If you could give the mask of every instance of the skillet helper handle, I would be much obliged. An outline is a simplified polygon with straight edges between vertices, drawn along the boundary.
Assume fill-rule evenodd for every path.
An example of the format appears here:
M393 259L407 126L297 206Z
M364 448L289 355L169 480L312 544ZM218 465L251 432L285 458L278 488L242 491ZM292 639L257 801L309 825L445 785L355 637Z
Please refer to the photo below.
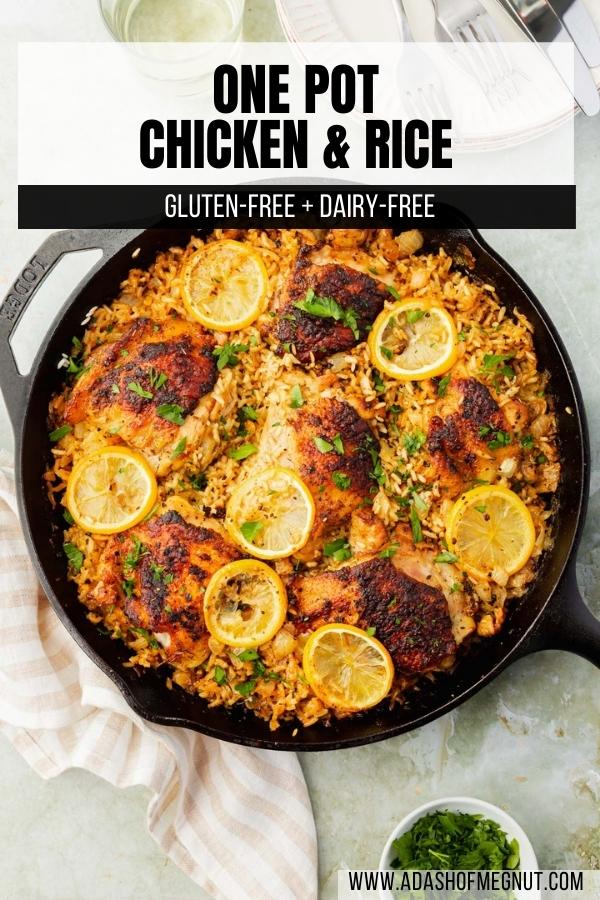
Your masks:
M550 649L564 650L579 655L600 668L600 621L592 613L581 595L577 582L574 561L566 573L547 614L539 629L524 649L524 654Z
M11 338L23 314L41 285L61 258L66 254L74 251L90 249L101 249L106 252L110 241L108 234L104 235L101 230L81 229L56 232L49 236L21 271L0 306L0 385L13 427L20 421L24 410L29 384L29 376L20 374L10 343Z

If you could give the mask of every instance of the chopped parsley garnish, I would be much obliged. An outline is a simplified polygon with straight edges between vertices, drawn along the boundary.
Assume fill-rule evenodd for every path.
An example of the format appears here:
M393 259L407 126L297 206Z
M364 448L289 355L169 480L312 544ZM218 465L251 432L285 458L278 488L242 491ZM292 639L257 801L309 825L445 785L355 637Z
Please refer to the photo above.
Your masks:
M449 384L451 380L451 375L446 375L438 381L437 393L439 397L445 397L447 390Z
M125 579L122 583L122 588L125 595L127 599L131 599L134 593L135 583L134 579Z
M242 696L246 697L253 693L256 687L257 682L255 678L251 680L234 685L235 690Z
M348 541L344 538L339 538L324 545L323 553L325 557L329 557L338 562L341 562L351 558L352 554Z
M68 542L63 544L63 549L68 561L70 567L75 573L79 573L82 567L84 560L84 554L76 545L70 542Z
M85 369L83 362L79 360L72 356L68 356L68 360L67 373L72 374L81 375Z
M172 451L171 458L173 460L179 457L185 450L187 443L187 437L183 436L179 441Z
M230 449L227 454L232 459L239 461L243 460L258 452L258 447L251 443L244 443L238 447Z
M131 629L134 633L138 634L146 639L150 647L154 649L159 649L159 643L152 635L148 630L140 627L131 627Z
M406 313L406 319L409 325L415 323L425 316L425 311L420 309L416 309L412 310L408 310Z
M419 819L412 828L395 840L392 845L395 856L391 864L393 868L408 870L501 870L518 868L520 859L519 843L516 839L510 840L497 823L480 815L444 810L438 810Z
M384 357L389 360L392 360L394 355L392 350L384 345L380 345L380 350Z
M213 354L217 359L217 369L220 371L227 367L235 367L239 362L239 354L248 350L249 348L247 344L231 343L227 343L222 346L217 347L213 350Z
M72 338L72 345L77 352L79 353L82 349L83 345L81 341L78 337L74 336Z
M426 441L426 436L422 431L417 431L411 435L408 434L404 436L403 444L409 456L415 455L423 446Z
M143 556L148 552L147 549L142 542L135 535L133 538L133 547L132 549L125 558L124 563L126 567L131 569L136 568Z
M171 403L166 403L158 406L156 411L158 416L176 425L180 426L184 424L183 408L177 404Z
M386 477L380 457L379 452L375 444L374 437L370 434L366 434L364 440L364 449L370 454L372 468L371 471L370 476L379 486L383 486L386 481Z
M138 382L129 382L127 386L128 390L140 397L144 399L153 399L153 393L144 389Z
M247 541L252 542L255 538L264 528L264 524L259 521L249 521L243 523L240 527L240 532Z
M333 446L338 455L344 455L344 446L343 441L339 432L332 440Z
M120 392L120 388L118 384L114 383L111 387L111 392L116 395L121 393Z
M372 626L369 626L369 627L365 629L367 635L371 637L375 636L376 632L376 627Z
M387 291L391 294L394 299L399 300L401 299L401 296L397 289L392 285L387 284L386 287Z
M59 441L68 434L72 431L72 426L68 424L65 424L52 431L49 435L49 440L54 443Z
M207 485L207 475L203 472L199 472L188 476L190 484L194 490L201 491L205 489Z
M458 582L454 582L451 587L450 589L451 593L455 593L461 590L461 586Z
M379 557L384 559L393 557L400 545L397 543L392 543L386 547L381 550L378 554Z
M542 453L537 456L536 461L538 464L542 465L548 462L548 457L544 454Z
M480 506L475 506L474 509L482 514L486 514L487 509L485 505L478 505Z
M444 564L449 564L457 562L458 558L455 554L448 551L442 551L434 558L434 562Z
M247 662L257 660L259 659L259 654L257 650L253 649L246 649L237 655L238 659L243 662Z
M251 421L256 422L258 419L258 411L252 406L248 405L244 405L240 411L240 415L243 421Z
M513 360L514 354L484 354L482 370L485 373L491 373L497 376L507 377L511 379L515 377L515 372L512 366L507 365L508 361Z
M421 522L417 511L414 506L411 506L409 517L413 539L415 544L423 541L423 536Z
M351 477L344 473L340 471L334 471L332 474L332 479L337 488L341 490L346 490L350 487L351 483Z
M74 521L73 517L68 509L65 508L63 511L63 517L65 521L68 525L73 525Z
M160 389L168 380L168 376L164 373L157 371L154 367L150 367L148 371L148 376L151 387L156 391Z
M333 444L324 439L320 437L314 437L313 441L317 449L323 454L331 452L334 448Z
M301 390L300 386L296 384L292 388L290 392L290 407L294 409L300 409L304 404L304 399Z
M490 433L492 429L491 426L480 426L478 430L479 435L480 437L484 437Z
M521 438L521 444L523 448L528 449L532 449L534 445L534 439L532 435L527 435Z
M165 566L158 565L157 563L152 562L150 565L150 569L154 581L161 582L166 585L171 583L174 579L174 574L165 572Z
M375 370L373 370L372 375L373 384L375 389L377 393L384 393L386 389L385 383L383 381L379 373Z
M488 447L493 450L500 449L507 446L511 444L511 437L509 433L499 430L494 433L493 439L488 442Z
M213 673L213 678L217 685L222 685L227 682L227 678L225 670L221 666L215 665Z
M332 298L318 296L312 288L309 288L304 299L299 301L294 304L295 308L316 317L330 319L341 322L345 326L351 329L354 338L358 340L360 336L356 314L352 309L345 310Z

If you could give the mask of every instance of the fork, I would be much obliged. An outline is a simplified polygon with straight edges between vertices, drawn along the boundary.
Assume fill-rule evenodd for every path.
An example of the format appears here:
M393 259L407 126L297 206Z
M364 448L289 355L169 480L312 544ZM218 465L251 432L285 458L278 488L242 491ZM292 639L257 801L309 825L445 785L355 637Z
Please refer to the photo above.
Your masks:
M441 77L431 60L423 50L416 44L404 9L403 0L394 0L394 8L406 43L411 44L410 61L410 69L411 87L404 90L403 97L403 106L411 117L430 121L434 119L452 119L452 108L445 91Z
M452 42L458 44L473 44L477 49L477 62L469 55L460 55L460 63L463 70L477 81L490 101L496 99L502 102L512 99L518 95L516 77L519 73L514 67L502 45L502 38L492 17L479 0L433 0L436 15L435 32L436 40L440 42ZM479 45L486 44L486 50Z

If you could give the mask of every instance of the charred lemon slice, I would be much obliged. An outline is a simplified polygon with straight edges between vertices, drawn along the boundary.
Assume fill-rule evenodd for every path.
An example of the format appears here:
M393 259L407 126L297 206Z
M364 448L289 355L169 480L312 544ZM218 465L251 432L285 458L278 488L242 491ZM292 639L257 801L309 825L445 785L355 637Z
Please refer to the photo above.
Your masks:
M458 337L453 319L443 308L429 304L426 300L412 299L399 302L386 309L378 316L369 335L368 346L372 363L382 372L400 381L423 380L445 373L452 367L457 357Z
M259 558L268 560L288 557L304 546L309 539L315 516L315 506L311 493L303 481L292 470L281 467L271 467L241 483L228 502L225 524L232 538L247 552Z
M223 332L238 330L251 324L262 312L268 284L267 272L261 257L251 246L232 240L221 240L204 245L194 254L184 268L182 289L184 304L189 314L207 328Z
M312 633L305 646L303 657L303 668L306 679L317 696L328 706L341 710L351 712L367 709L381 702L390 691L394 676L394 666L389 653L382 643L363 630L354 626L334 623L322 626Z
M74 467L68 481L66 493L66 504L75 522L86 531L97 534L111 534L126 530L137 524L152 510L157 498L157 483L153 472L145 458L140 454L126 447L109 446L83 457Z
M206 626L212 635L220 642L233 647L248 648L261 646L273 638L284 623L287 611L287 595L281 578L266 564L257 560L246 559L226 564L212 576L206 588L204 600L204 614Z
M509 576L520 570L529 560L535 545L535 527L529 510L517 494L503 486L486 485L467 491L455 502L448 516L446 538L449 550L458 556L460 562L469 573L479 578L489 578L503 585Z

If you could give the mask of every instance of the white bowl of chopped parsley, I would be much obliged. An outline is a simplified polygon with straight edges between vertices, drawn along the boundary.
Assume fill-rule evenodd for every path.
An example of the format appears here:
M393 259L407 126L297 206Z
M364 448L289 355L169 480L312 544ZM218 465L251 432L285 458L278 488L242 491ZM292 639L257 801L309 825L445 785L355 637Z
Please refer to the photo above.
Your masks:
M538 871L538 862L530 840L517 822L502 809L479 799L466 797L447 797L424 804L413 811L398 824L389 837L382 854L379 865L380 870L416 871L451 870L505 870ZM399 895L388 890L380 890L380 897L384 900ZM530 892L526 894L516 891L514 897L526 896L532 898L540 895Z

